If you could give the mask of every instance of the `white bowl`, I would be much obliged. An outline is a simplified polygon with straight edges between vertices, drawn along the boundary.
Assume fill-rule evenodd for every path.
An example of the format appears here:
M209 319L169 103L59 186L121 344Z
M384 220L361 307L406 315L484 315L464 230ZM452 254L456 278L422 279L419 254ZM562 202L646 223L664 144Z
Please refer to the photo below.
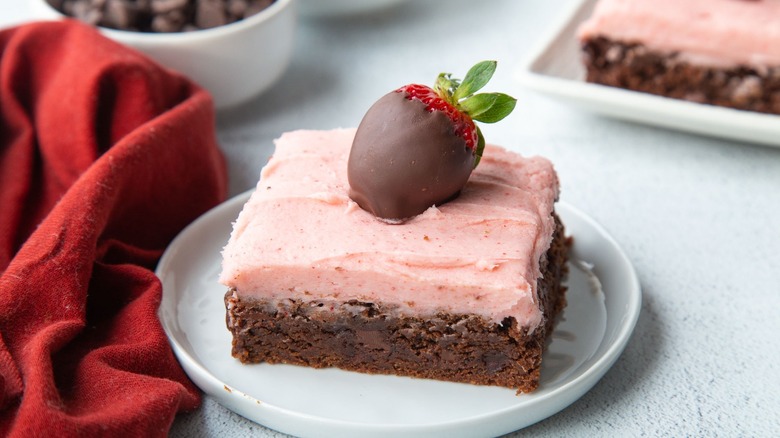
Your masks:
M105 36L142 52L162 65L184 74L209 91L213 97L217 108L224 108L246 101L267 89L280 78L289 65L293 51L297 18L295 0L277 0L266 9L245 19L229 24L213 28L188 32L166 33L148 33L99 28ZM42 19L62 19L66 16L55 9L44 0L29 0L34 17Z

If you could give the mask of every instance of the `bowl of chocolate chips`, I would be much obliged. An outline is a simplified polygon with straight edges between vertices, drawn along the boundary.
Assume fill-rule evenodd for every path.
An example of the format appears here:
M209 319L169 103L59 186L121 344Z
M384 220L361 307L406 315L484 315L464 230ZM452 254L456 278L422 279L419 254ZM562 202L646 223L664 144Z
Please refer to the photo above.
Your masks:
M48 19L73 18L95 26L106 36L142 52L162 65L182 73L211 92L217 108L230 107L248 100L267 89L280 78L289 65L292 56L297 18L294 0L33 0L32 5L38 17Z

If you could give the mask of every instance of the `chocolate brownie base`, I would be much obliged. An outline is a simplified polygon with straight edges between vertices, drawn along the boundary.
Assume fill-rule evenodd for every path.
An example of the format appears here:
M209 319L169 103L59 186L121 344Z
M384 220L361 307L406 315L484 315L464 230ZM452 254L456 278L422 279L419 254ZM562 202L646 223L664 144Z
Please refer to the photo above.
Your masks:
M682 59L677 53L665 54L653 51L640 44L629 44L600 37L585 42L582 47L585 66L587 70L587 81L684 100L758 112L780 114L780 66L759 69L745 66L722 68L691 64Z
M566 262L570 241L564 237L563 225L556 219L557 226L551 247L541 261L544 277L536 284L546 322L532 332L519 326L514 318L506 318L500 325L473 314L462 315L442 313L421 317L404 315L393 305L352 300L347 302L305 301L291 299L273 300L242 299L236 290L230 289L225 296L227 326L233 335L232 355L245 363L286 363L320 368L333 367L367 373L390 374L514 388L521 392L530 392L538 386L541 362L547 336L552 330L555 318L565 305L565 288L560 284L567 271Z

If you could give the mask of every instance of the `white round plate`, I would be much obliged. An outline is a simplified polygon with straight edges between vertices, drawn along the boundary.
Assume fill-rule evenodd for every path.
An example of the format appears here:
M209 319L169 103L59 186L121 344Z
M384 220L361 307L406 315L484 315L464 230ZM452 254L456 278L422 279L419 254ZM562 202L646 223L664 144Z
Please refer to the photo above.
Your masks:
M624 349L639 315L641 300L640 287L632 265L615 241L596 223L580 211L564 203L557 204L557 210L574 242L567 294L568 304L544 356L540 386L533 394L516 395L514 390L394 376L369 375L332 369L320 370L288 365L244 365L230 355L231 337L225 326L224 287L217 282L221 261L221 249L227 241L234 221L251 193L246 192L218 206L188 226L169 246L158 265L157 274L164 284L159 316L177 357L193 382L228 408L251 420L280 431L299 436L379 437L444 435L450 437L497 436L525 427L559 412L584 394L606 373Z

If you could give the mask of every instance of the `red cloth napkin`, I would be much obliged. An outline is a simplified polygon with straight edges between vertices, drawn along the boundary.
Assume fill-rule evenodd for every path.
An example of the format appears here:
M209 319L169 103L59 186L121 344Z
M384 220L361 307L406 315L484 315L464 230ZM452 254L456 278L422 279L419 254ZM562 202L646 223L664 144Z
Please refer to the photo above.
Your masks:
M215 139L213 105L209 95L183 77L167 71L133 51L108 40L89 27L74 22L33 23L0 32L0 436L165 436L177 411L194 409L200 401L199 392L181 371L155 313L163 290L152 270L167 244L190 221L225 198L226 170Z

